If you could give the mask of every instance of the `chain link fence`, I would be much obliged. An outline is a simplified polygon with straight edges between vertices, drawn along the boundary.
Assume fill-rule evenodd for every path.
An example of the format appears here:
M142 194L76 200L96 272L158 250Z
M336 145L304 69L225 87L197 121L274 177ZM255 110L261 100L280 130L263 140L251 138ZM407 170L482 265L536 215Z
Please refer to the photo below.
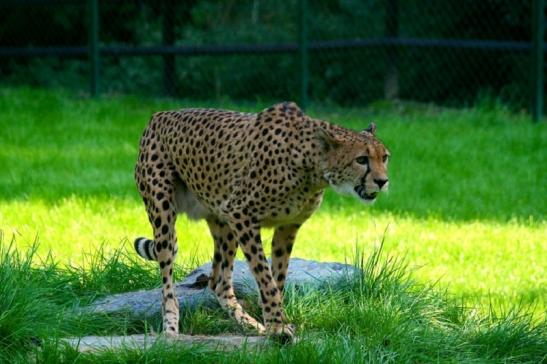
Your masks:
M126 93L150 95L165 95L187 99L273 101L292 99L302 103L317 102L360 107L376 100L399 99L453 106L469 106L484 98L498 100L518 110L543 102L544 10L543 1L499 0L411 0L285 0L281 1L261 0L165 0L89 1L51 0L3 0L0 4L0 75L2 84L21 84L52 87L65 87L87 93Z

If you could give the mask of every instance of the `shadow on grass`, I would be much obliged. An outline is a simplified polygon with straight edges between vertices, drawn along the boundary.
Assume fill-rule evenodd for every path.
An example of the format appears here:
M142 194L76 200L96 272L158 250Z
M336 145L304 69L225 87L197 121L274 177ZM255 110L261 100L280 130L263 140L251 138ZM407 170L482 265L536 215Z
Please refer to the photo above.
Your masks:
M311 108L310 115L359 130L373 118L377 121L379 135L390 148L390 195L380 197L373 210L423 219L433 216L439 219L468 221L485 219L504 222L510 219L544 221L547 202L547 186L545 182L545 142L547 135L545 123L532 125L526 115L513 113L501 105L479 105L472 109L452 110L409 103L377 104L368 108L348 109L332 106ZM194 106L202 106L259 111L266 105L260 104L212 103L183 100L160 100L121 96L93 100L79 98L63 91L0 88L0 127L5 135L0 156L3 172L0 176L0 202L36 200L54 205L64 198L103 199L115 198L139 200L132 176L140 136L151 115L154 111ZM359 211L362 207L355 201L337 196L329 190L322 211Z

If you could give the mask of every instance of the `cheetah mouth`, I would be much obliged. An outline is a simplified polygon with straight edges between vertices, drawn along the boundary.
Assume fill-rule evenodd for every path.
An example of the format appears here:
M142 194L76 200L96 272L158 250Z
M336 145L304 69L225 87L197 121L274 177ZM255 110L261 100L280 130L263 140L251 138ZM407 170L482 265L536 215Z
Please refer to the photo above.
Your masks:
M361 185L359 185L354 187L355 192L357 193L360 198L366 201L374 201L378 194L377 192L367 193L365 187Z

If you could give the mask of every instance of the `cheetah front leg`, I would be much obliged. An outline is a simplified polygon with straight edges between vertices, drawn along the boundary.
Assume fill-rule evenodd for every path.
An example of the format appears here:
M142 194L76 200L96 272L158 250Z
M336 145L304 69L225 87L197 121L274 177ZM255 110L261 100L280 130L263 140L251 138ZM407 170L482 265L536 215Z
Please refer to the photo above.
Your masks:
M250 224L250 219L245 221L235 222L230 224L249 265L250 270L253 274L258 286L262 311L267 333L271 335L277 336L283 341L292 339L294 335L294 327L286 322L285 315L282 304L281 293L272 275L272 272L264 253L261 239L259 226Z
M209 228L215 244L211 275L209 281L209 288L214 291L220 305L228 311L238 323L253 328L261 335L265 334L265 327L246 312L237 300L234 292L232 280L232 274L235 255L238 247L236 236L227 224L211 218L208 222Z
M284 287L288 269L289 261L296 235L300 225L292 224L294 225L289 225L277 227L275 230L272 242L272 261L271 265L274 278L281 295L281 300L283 298Z
M214 292L220 277L220 271L222 259L221 248L224 243L223 239L224 239L228 232L225 231L225 227L226 225L216 219L212 218L207 220L207 223L214 242L214 252L212 262L212 268L208 283L209 288Z

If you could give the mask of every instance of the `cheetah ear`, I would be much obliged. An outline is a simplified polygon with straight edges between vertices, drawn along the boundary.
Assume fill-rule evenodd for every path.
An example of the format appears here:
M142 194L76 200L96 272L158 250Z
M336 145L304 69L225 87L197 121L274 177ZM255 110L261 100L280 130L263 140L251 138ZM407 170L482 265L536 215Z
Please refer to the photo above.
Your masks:
M369 125L362 133L368 133L374 136L376 131L376 124L373 122L372 121Z
M315 134L316 137L322 147L325 151L330 151L328 150L334 149L338 147L342 144L340 140L330 131L320 126L316 129Z

